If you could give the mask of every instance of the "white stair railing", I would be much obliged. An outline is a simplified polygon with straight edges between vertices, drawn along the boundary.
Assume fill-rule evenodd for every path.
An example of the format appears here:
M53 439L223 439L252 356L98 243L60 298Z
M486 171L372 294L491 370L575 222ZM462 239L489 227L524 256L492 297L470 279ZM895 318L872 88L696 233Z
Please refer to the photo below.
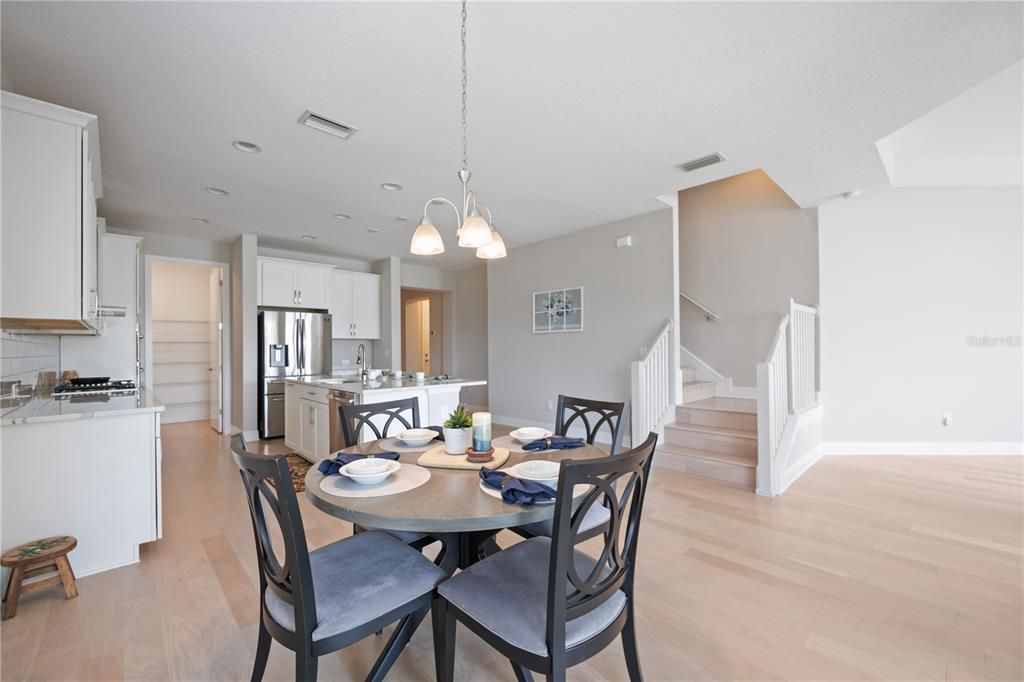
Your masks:
M820 351L819 338L819 310L815 307L797 304L790 298L788 313L783 315L765 361L757 366L758 416L758 489L768 494L776 494L781 491L781 475L787 463L781 460L785 457L782 446L784 434L799 413L818 404L819 379L818 375Z
M660 433L665 413L673 407L671 378L673 371L673 358L671 352L671 338L672 322L667 320L642 359L631 363L631 400L632 406L631 435L634 443L641 441L651 430Z

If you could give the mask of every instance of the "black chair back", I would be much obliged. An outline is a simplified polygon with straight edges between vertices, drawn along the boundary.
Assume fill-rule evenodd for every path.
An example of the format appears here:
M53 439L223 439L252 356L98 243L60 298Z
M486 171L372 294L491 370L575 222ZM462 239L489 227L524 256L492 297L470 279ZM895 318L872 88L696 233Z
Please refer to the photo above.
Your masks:
M419 403L416 397L376 403L356 405L343 405L339 406L345 448L358 444L360 431L365 426L372 430L378 440L388 436L393 425L400 425L401 430L420 427ZM372 420L378 417L386 417L383 428L379 428Z
M231 439L231 448L234 459L239 468L252 520L261 585L261 605L265 591L269 588L279 597L294 608L295 638L299 641L307 641L316 626L317 618L311 569L303 525L286 457L282 456L273 457L249 453L244 448L244 441L239 434ZM283 543L283 557L274 548L271 528L266 512L269 508Z
M626 425L629 421L629 403L600 401L559 395L557 407L555 431L557 435L567 436L569 430L577 420L584 429L587 443L593 445L602 428L607 428L611 443L609 454L614 455L621 450Z
M632 599L636 553L643 503L657 436L653 432L641 446L624 453L599 459L562 461L555 504L548 591L548 624L547 641L551 651L564 651L565 622L583 615L601 605L621 589ZM596 504L602 504L610 510L610 518L602 536L603 546L592 566L578 561L575 552L576 545L593 536L581 534L580 529L587 512ZM578 505L573 509L573 491L582 486L587 490L577 495Z

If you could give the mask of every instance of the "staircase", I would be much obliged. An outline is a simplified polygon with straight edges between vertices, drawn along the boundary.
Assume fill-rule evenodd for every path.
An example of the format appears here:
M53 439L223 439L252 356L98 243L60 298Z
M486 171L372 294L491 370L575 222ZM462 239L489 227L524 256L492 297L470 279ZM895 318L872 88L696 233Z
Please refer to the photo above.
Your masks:
M659 453L658 464L686 473L718 481L747 490L754 491L756 484L757 450L757 400L716 396L716 383L697 381L695 368L683 367L683 403L675 408L675 422L664 426L664 437L658 449Z

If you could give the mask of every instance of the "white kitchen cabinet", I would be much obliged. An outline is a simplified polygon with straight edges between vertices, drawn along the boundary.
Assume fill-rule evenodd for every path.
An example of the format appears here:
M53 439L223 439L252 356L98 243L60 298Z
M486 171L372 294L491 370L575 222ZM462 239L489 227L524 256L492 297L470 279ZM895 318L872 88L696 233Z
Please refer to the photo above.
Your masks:
M308 308L324 309L328 307L327 298L328 279L331 266L272 258L258 258L258 305L271 307Z
M301 408L299 403L301 396L301 390L298 385L291 383L285 383L285 430L284 441L286 446L291 448L297 452L300 448L301 416Z
M330 277L330 296L329 307L332 318L332 338L376 339L380 338L380 276L375 274L340 271L333 271Z
M95 116L5 92L2 93L3 257L1 314L5 328L39 333L94 334L98 328L100 296L97 285L97 235L96 198L102 195L97 120Z
M300 411L300 432L299 453L314 461L319 461L329 456L329 420L328 405L304 397L299 399Z

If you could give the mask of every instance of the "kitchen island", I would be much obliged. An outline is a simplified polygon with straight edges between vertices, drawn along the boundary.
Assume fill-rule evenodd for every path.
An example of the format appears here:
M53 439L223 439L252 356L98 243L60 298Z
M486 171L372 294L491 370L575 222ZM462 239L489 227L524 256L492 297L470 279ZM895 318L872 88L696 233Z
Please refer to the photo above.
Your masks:
M339 405L346 403L367 404L409 398L418 399L422 425L441 425L447 417L460 403L460 392L463 387L486 385L487 381L432 377L420 382L407 378L398 379L390 377L364 382L348 377L298 377L286 379L286 396L285 443L299 454L313 461L319 461L345 446L340 431ZM366 430L360 434L362 440L373 440L373 433Z
M74 535L79 543L69 556L74 571L80 577L139 561L139 544L159 539L162 534L160 413L165 408L148 393L142 390L135 395L107 396L90 395L58 400L46 395L16 402L0 415L0 486L2 490L2 532L4 548L52 535Z

